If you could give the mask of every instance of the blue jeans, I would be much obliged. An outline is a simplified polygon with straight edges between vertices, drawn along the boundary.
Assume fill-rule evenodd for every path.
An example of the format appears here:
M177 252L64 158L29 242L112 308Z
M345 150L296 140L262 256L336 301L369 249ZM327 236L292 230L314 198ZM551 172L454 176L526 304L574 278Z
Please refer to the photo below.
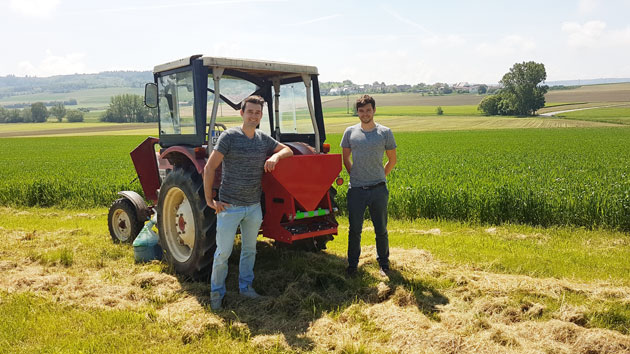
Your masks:
M241 250L239 268L239 288L243 289L252 284L254 277L253 269L255 261L257 236L262 222L262 212L260 203L246 206L232 206L217 215L216 238L216 243L217 247L214 256L211 279L211 291L219 293L222 299L226 291L225 282L228 272L228 260L231 254L233 247L237 228L240 224L241 234Z
M387 226L387 209L389 193L385 184L369 189L358 187L349 188L347 195L347 202L349 218L348 261L349 268L357 268L361 250L361 236L365 211L367 207L374 227L376 238L377 260L381 268L389 269L389 248Z

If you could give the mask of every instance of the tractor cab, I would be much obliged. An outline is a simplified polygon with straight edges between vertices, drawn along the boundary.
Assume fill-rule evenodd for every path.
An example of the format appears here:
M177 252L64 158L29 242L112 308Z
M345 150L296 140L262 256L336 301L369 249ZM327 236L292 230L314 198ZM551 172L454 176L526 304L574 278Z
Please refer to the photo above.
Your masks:
M195 147L207 146L208 151L212 148L223 129L242 124L239 112L242 100L253 94L262 96L267 103L259 128L281 142L301 142L314 148L316 152L321 152L325 139L325 135L318 80L317 67L275 62L211 57L193 56L187 58L156 66L154 70L155 83L147 84L145 88L145 101L148 106L158 108L159 120L159 143L162 148L184 145Z

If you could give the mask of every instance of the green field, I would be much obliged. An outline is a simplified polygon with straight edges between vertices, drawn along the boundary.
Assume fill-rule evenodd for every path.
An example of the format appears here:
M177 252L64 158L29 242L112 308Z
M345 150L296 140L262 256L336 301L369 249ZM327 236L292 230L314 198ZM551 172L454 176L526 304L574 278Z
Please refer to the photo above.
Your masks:
M413 106L415 98L401 94L379 97L376 121L393 128L398 145L398 164L388 179L390 192L389 229L392 276L388 279L379 276L372 223L365 221L358 279L345 277L348 225L344 212L348 175L342 171L346 184L339 188L339 233L324 252L306 253L275 247L267 239L259 238L254 285L263 298L252 302L238 295L238 239L230 262L224 311L212 312L209 308L209 284L180 279L165 262L134 263L132 245L112 243L107 227L107 208L121 190L141 191L128 153L148 136L158 133L155 125L94 123L97 114L91 112L87 123L0 124L1 177L0 182L0 312L0 353L82 352L279 353L331 352L346 353L504 353L628 353L630 342L630 142L627 106L568 112L557 118L483 117L472 103L448 103L454 96L437 96L424 106ZM359 120L346 113L345 102L334 98L325 109L327 141L337 154L342 130ZM596 106L602 103L565 97L548 104L553 111ZM575 92L612 98L627 86L620 85L612 96L603 86ZM438 104L444 109L444 116L434 114Z
M391 197L390 212L398 218L411 219L423 217L495 224L510 222L538 225L571 225L591 228L602 227L630 231L630 154L630 128L589 128L585 129L548 129L436 132L396 132L399 162L389 179ZM4 154L0 162L6 166L0 186L0 205L25 206L58 206L78 208L109 205L116 197L117 191L129 189L140 191L138 182L130 183L136 176L128 153L144 139L140 136L92 137L16 138L0 139L0 148L4 151L20 151L20 154ZM339 152L340 134L329 134L328 139L334 152ZM340 188L339 199L343 210L347 184Z
M619 107L597 108L561 113L555 117L584 121L591 121L611 123L628 125L630 122L630 105L625 106Z
M0 105L4 105L20 103L48 102L55 101L65 101L72 98L76 99L78 104L75 106L66 106L67 109L86 108L105 108L109 105L111 96L126 94L131 94L144 95L144 88L120 87L112 87L114 88L88 89L73 91L62 93L43 93L24 95L13 96L0 99Z

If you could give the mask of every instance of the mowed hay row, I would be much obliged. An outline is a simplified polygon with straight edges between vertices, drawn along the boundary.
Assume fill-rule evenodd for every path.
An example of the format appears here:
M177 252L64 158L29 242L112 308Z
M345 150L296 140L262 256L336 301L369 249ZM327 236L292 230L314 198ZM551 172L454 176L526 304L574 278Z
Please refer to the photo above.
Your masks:
M596 322L591 315L607 304L628 302L629 287L600 282L588 283L487 272L442 263L425 250L391 249L392 274L389 280L378 275L375 246L363 247L358 278L344 278L344 258L332 253L304 253L275 248L267 243L259 243L255 285L264 298L257 302L237 295L238 272L230 272L227 282L228 292L224 301L225 310L216 313L209 310L209 286L207 282L189 282L170 274L168 269L158 264L133 264L128 245L113 244L97 235L92 248L80 242L73 247L74 263L66 264L46 261L37 256L24 259L11 253L11 259L0 261L0 309L22 294L31 294L50 301L52 307L68 306L83 312L123 310L151 314L150 320L171 329L173 339L187 345L196 343L206 337L228 332L261 351L277 349L302 352L449 353L525 352L592 353L627 353L630 348L628 328L612 329ZM28 244L34 249L46 253L50 239L61 240L60 246L75 239L84 231L39 233L30 237L18 231L0 229L5 248ZM230 269L238 269L238 245L230 261ZM33 306L29 318L37 317L40 306ZM117 343L126 339L122 335L111 337ZM628 324L629 318L621 318L622 324Z

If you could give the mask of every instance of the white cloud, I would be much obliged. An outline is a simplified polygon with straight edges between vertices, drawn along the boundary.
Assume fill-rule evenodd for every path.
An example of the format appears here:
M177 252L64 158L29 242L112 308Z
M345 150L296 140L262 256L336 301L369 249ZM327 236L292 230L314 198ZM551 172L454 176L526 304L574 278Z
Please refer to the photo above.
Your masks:
M481 55L491 57L512 55L517 54L530 53L536 48L536 44L533 40L516 35L509 35L502 38L497 43L489 43L483 42L476 47L476 51Z
M295 23L287 24L287 26L300 26L313 23L325 21L336 18L341 16L341 14L332 14L334 15L325 16L313 19L303 21Z
M580 0L578 6L578 12L581 14L589 14L591 13L598 8L600 4L600 0Z
M410 26L420 30L425 33L431 36L435 36L435 34L424 26L401 15L397 12L388 6L382 6L381 8L391 15L395 19L399 22L404 23Z
M458 46L466 43L465 39L461 35L453 34L447 35L434 35L427 38L420 39L421 44L433 47L438 46L441 48Z
M53 55L50 51L46 51L46 57L41 62L34 64L29 61L23 61L18 64L18 71L17 75L21 76L25 75L45 77L46 76L80 73L84 73L86 69L86 66L83 61L85 54L83 53L71 53L64 56L59 56Z
M11 0L10 5L13 10L23 15L31 17L36 17L41 18L50 17L54 11L58 6L60 4L60 0Z
M389 84L393 83L400 84L416 84L420 82L434 82L440 79L436 75L436 69L426 62L409 52L400 50L401 51L380 51L364 53L354 53L354 57L342 62L335 62L323 65L319 65L321 73L326 73L319 79L323 81L349 79L358 84L372 83L375 81L384 81Z
M606 30L607 24L601 21L589 21L583 24L573 22L564 22L562 25L562 31L566 33L568 37L567 42L569 46L579 48L597 48L610 47L625 46L630 44L630 26L620 30Z

